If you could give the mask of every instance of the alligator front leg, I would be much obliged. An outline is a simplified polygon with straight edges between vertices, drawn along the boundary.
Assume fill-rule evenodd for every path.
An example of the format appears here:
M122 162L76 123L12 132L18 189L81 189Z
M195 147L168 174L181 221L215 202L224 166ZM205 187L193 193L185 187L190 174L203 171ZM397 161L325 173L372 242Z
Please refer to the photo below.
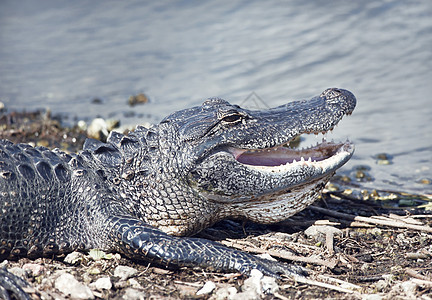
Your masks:
M258 269L264 274L277 277L282 274L290 276L297 275L305 275L305 271L300 267L281 263L260 258L251 254L229 248L215 242L200 238L180 237L171 236L146 224L133 218L111 218L111 224L114 224L114 241L120 245L116 250L134 259L148 261L167 266L175 266L179 267L183 266L207 268L219 271L237 271L248 275L252 269Z

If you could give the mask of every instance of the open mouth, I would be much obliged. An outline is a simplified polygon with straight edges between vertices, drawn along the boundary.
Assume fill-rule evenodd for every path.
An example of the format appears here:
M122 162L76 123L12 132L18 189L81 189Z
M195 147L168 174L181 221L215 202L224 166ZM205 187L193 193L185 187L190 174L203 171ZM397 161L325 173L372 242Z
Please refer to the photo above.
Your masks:
M230 147L228 150L238 162L248 166L267 167L273 167L293 165L299 163L311 165L318 162L317 166L323 164L323 162L331 158L336 165L338 161L343 161L345 156L352 154L353 146L350 142L339 143L323 141L323 142L314 146L304 149L294 149L283 145L270 148L249 150L251 149L242 149Z

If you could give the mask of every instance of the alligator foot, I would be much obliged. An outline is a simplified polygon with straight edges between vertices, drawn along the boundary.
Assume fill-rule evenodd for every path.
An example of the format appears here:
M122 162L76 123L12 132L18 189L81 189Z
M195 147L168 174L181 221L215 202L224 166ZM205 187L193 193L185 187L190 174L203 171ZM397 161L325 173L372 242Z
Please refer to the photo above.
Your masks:
M275 261L264 259L248 253L226 247L216 242L200 238L190 238L170 236L163 232L152 227L143 225L137 220L126 218L119 218L115 220L116 226L116 240L121 239L121 249L117 250L132 258L140 260L144 260L167 266L178 267L186 266L191 267L207 268L219 271L237 271L244 274L250 274L251 270L257 269L266 275L277 277L282 275L291 276L304 276L307 274L305 270L298 266L290 265Z

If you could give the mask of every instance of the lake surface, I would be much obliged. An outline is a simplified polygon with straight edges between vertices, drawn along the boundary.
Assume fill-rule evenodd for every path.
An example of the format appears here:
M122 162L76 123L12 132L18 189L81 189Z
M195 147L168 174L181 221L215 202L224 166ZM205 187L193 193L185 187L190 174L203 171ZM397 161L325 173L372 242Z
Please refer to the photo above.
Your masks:
M418 183L422 179L432 179L432 1L299 1L146 1L67 1L63 0L31 1L1 0L0 5L0 99L10 112L49 107L54 113L65 115L71 123L79 119L90 120L96 116L121 119L122 124L156 122L172 111L201 103L207 97L218 96L239 104L253 91L269 106L276 106L291 100L309 98L329 87L339 87L351 90L359 102L353 115L343 120L332 136L336 139L350 138L357 146L353 159L340 171L348 173L357 165L369 165L373 182L361 183L364 187L418 193L432 194L432 185ZM127 104L128 96L145 92L152 102L131 108ZM392 155L392 165L378 165L374 156L380 153ZM92 104L94 98L102 99L103 104Z

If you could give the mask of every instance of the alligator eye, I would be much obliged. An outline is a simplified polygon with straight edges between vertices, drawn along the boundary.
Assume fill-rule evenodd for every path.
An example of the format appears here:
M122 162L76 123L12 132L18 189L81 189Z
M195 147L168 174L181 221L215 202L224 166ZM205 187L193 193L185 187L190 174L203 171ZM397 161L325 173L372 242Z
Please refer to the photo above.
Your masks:
M234 123L239 122L242 118L242 116L237 114L234 114L226 116L221 120L227 123Z

